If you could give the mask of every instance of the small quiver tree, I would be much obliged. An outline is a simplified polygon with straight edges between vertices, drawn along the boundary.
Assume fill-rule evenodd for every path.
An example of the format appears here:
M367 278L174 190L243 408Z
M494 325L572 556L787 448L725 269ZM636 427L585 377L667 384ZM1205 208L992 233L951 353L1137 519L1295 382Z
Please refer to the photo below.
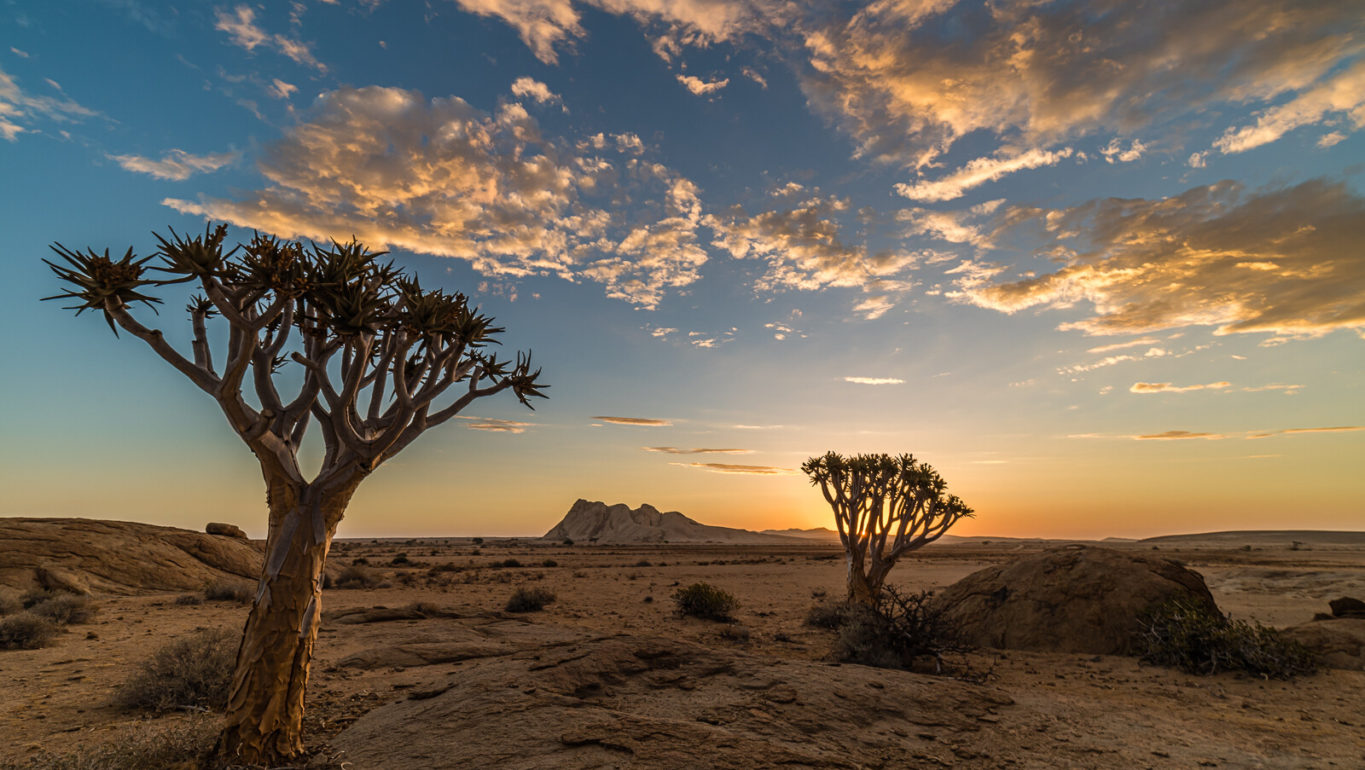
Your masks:
M130 248L122 258L53 245L62 262L47 262L68 290L50 299L75 299L74 311L99 310L116 335L120 328L138 338L213 399L259 463L266 487L269 518L264 565L237 655L219 752L237 763L273 765L301 753L305 687L319 624L322 568L338 524L360 481L424 432L451 419L476 400L509 390L526 406L545 389L527 353L508 363L485 351L502 330L469 305L465 296L426 289L359 243L306 246L261 235L224 253L225 225L186 239L171 231L154 255L138 259ZM201 292L187 306L191 330L190 356L181 355L159 330L147 328L131 314L138 303L151 307L162 300L146 292L179 283L193 283ZM323 455L316 474L309 479L299 464L299 449L314 422L321 433ZM211 320L226 324L225 347L215 351L208 332Z
M858 455L847 458L831 452L823 456L808 459L801 468L820 489L834 512L839 535L846 552L848 602L871 607L875 604L887 575L900 557L938 539L961 518L973 515L971 510L957 497L946 493L946 483L934 469L906 454L895 457L884 454Z

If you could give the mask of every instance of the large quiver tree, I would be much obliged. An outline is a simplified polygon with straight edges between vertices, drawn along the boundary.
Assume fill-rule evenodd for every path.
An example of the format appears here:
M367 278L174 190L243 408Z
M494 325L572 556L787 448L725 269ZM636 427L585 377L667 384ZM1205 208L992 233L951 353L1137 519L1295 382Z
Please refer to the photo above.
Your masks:
M937 540L958 520L972 515L972 511L958 497L948 494L946 482L933 468L908 454L893 457L885 454L858 455L847 458L832 452L808 459L801 468L820 489L834 512L839 535L846 552L848 601L872 607L879 596L887 575L901 556Z
M75 299L74 311L99 310L116 335L120 328L137 337L213 399L258 461L266 484L269 522L263 569L239 650L219 752L240 763L273 764L301 753L304 694L319 621L322 568L337 527L356 488L365 477L427 430L450 420L477 399L510 390L528 408L530 397L543 397L539 370L532 370L529 352L506 363L485 350L502 330L469 305L464 295L423 289L417 281L356 242L309 246L259 235L225 253L226 227L219 225L192 239L171 232L154 255L138 259L130 248L122 258L52 246L62 261L47 263L66 285L66 292L46 299ZM135 304L151 307L162 300L145 292L178 283L194 283L200 291L187 306L191 329L190 356L182 355L158 330L146 327L131 315ZM299 449L311 424L320 430L323 455L316 474L309 479L299 464ZM217 356L209 334L210 322L226 324L225 346Z

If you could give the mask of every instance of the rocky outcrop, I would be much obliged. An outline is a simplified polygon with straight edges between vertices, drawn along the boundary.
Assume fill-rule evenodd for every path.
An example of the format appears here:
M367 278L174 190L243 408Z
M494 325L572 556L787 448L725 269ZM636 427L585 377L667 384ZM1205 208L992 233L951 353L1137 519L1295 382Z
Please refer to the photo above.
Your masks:
M563 519L543 536L547 540L571 540L576 543L627 544L714 542L737 544L798 544L809 541L784 536L763 534L746 530L701 524L677 512L661 513L651 505L643 504L635 510L624 504L611 505L579 499L573 505Z
M1313 621L1283 630L1282 635L1305 646L1319 655L1324 665L1333 668L1365 670L1365 618L1351 617L1340 617L1331 619Z
M1332 616L1339 618L1358 618L1365 619L1365 601L1351 597L1342 597L1328 602L1331 610Z
M765 658L663 638L616 636L542 646L533 653L480 658L481 650L465 650L458 673L414 690L408 698L370 711L328 743L358 767L464 768L469 767L546 768L826 768L942 766L961 761L946 746L969 743L1013 701L998 690L951 679L859 666L831 666L824 662Z
M950 619L960 625L968 642L985 647L1096 654L1131 654L1141 614L1176 596L1217 609L1202 576L1173 560L1090 546L1073 545L1048 551L973 573L935 597L936 606L944 607Z
M255 579L259 574L262 556L261 546L240 539L141 523L83 519L0 518L0 584L21 591L39 587L85 593L89 592L123 594L152 590L170 591L199 590L209 583L226 579Z
M235 525L227 523L211 522L206 525L206 534L231 537L247 541L248 537L244 531Z

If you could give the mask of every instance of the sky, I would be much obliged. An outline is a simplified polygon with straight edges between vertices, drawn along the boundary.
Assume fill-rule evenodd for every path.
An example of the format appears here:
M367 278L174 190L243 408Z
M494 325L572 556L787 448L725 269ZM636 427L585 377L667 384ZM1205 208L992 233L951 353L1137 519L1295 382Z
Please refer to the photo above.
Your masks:
M258 231L296 239L361 239L434 288L464 292L504 327L503 347L531 351L552 387L531 412L503 393L430 432L368 478L353 500L339 536L542 535L580 498L679 511L704 523L749 529L833 526L832 514L798 467L814 454L909 453L932 465L976 512L954 534L1093 538L1239 529L1361 529L1365 521L1365 17L1352 1L882 0L865 5L795 0L305 0L265 3L128 0L0 0L0 210L6 278L0 282L0 515L109 517L193 528L218 519L264 534L264 492L258 466L208 398L136 340L39 298L61 291L44 263L50 244L151 255L157 234L228 222L234 241ZM137 314L186 347L189 323L173 291L158 314Z

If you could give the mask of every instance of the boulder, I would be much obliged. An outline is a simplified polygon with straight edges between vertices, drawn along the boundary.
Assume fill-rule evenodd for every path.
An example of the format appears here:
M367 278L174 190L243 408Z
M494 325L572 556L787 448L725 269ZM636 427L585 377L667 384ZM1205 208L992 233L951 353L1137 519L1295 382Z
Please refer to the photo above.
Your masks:
M1134 654L1134 639L1142 614L1169 600L1179 597L1217 611L1216 604L1201 575L1170 559L1091 546L1074 545L1050 550L974 573L946 589L933 600L962 628L966 641L984 647L1095 654Z
M1284 637L1297 642L1320 655L1324 664L1332 668L1365 670L1365 618L1342 617L1325 620L1313 621L1286 629L1281 633Z
M1334 617L1345 618L1365 618L1365 601L1350 597L1342 597L1329 602L1329 606Z
M211 522L206 525L206 533L212 535L224 536L247 540L248 538L245 532L233 524L216 522Z

